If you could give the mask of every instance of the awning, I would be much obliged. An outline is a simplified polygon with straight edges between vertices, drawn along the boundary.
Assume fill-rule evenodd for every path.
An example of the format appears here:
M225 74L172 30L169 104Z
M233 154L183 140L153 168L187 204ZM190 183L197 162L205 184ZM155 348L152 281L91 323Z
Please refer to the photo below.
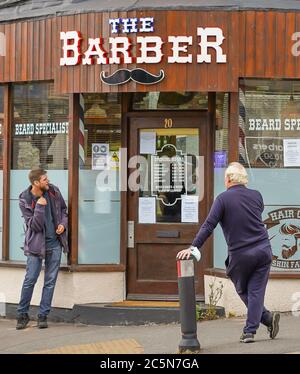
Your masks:
M207 10L211 9L230 10L244 10L248 9L273 10L300 10L300 0L266 0L262 1L248 0L233 0L229 1L223 0L4 0L0 2L0 22L37 17L44 17L92 12L121 11L144 10Z

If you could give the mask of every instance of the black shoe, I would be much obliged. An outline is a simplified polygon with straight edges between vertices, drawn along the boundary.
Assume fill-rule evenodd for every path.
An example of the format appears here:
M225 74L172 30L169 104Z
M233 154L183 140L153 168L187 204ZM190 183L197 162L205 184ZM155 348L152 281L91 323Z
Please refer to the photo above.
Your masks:
M273 312L272 315L272 319L271 324L268 328L269 335L271 339L274 339L277 335L279 331L279 327L280 313L276 312Z
M30 320L28 315L27 313L23 313L18 316L16 328L18 330L25 329L29 321Z
M240 342L245 343L251 343L255 341L254 338L254 334L250 333L243 333L240 338Z
M39 315L38 318L38 325L37 325L39 329L48 328L47 320L47 316L45 316Z

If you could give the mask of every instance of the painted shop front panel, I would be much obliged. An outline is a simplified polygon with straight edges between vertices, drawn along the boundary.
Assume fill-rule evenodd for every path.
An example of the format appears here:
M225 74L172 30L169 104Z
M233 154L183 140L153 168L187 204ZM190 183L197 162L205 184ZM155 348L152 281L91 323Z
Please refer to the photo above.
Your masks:
M21 262L25 260L21 249L24 236L23 224L18 207L18 195L27 185L27 174L34 166L48 169L50 181L59 186L69 207L71 255L62 259L62 267L73 271L126 272L126 293L129 298L159 299L176 298L178 293L175 254L189 245L207 214L215 196L224 190L224 172L229 162L238 160L248 169L249 187L257 189L262 193L265 203L264 220L270 236L273 252L273 274L300 275L300 198L297 184L300 165L300 73L298 68L300 53L298 25L300 16L298 12L227 11L134 11L130 12L87 13L4 24L0 24L0 32L6 37L6 50L0 57L0 137L0 199L2 262ZM196 289L199 297L204 295L203 277L206 268L224 269L226 245L219 227L205 245L202 262L197 266Z

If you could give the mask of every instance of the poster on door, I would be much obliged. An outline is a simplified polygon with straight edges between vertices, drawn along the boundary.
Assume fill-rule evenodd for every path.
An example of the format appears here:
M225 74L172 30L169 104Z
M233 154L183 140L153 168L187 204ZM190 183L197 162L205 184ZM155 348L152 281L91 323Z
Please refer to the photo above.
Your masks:
M93 143L92 146L92 170L108 170L109 168L109 144L103 143Z
M151 194L167 206L172 206L176 204L178 200L182 200L182 195L186 195L187 181L187 155L183 153L172 144L166 144L156 154L151 156Z

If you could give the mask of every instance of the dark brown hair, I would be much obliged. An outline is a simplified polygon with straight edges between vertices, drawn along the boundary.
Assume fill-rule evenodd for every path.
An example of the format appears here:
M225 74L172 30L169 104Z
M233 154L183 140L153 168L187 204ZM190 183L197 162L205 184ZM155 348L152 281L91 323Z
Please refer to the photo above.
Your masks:
M48 174L46 173L48 172L43 169L33 169L35 170L31 170L28 176L29 180L32 185L34 184L34 181L40 181L40 179L42 176Z

